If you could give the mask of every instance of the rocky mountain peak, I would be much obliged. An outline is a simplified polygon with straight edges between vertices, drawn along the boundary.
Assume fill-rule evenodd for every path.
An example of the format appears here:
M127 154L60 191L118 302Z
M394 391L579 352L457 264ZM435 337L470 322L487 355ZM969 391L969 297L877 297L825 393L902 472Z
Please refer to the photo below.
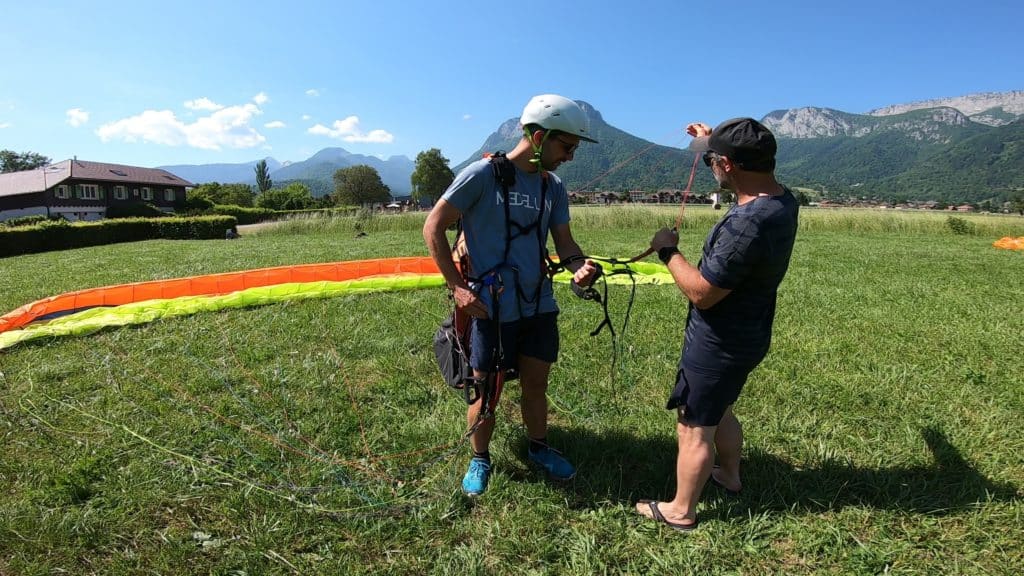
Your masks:
M841 136L858 138L883 131L899 131L917 140L946 141L948 137L942 127L955 126L965 126L973 121L954 107L942 106L882 116L852 114L826 108L809 107L774 111L763 118L763 123L779 137L807 139L812 138L824 138Z
M956 97L934 99L887 106L869 111L867 115L878 116L887 116L899 114L921 109L944 107L954 108L975 122L993 126L1004 125L1024 116L1024 91L996 92L979 93Z
M777 110L768 114L762 121L776 136L796 138L811 138L830 137L842 135L849 135L854 128L851 122L844 118L845 114L828 108L805 107L785 110Z

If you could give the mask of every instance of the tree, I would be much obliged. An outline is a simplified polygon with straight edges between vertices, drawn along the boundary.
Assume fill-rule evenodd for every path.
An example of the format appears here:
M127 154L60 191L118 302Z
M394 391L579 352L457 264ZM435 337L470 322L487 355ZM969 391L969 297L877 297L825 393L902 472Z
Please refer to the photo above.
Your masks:
M51 161L49 158L33 152L24 152L19 154L11 150L0 150L0 173L4 173L31 170L49 165Z
M416 158L415 169L411 176L412 192L412 198L417 201L426 199L432 204L438 200L454 179L454 174L449 165L449 160L442 155L440 149L432 148L424 152L420 152Z
M1024 217L1024 190L1016 190L1010 196L1010 207L1011 211L1015 212Z
M278 210L299 210L308 208L313 206L315 202L308 188L303 184L293 182L282 188L272 188L258 195L256 199L256 204L260 207Z
M189 197L202 197L214 204L223 205L235 205L247 207L252 207L254 200L254 193L250 185L244 184L221 184L217 182L203 184L195 188L188 193Z
M364 165L358 165L341 169L334 173L333 178L335 185L334 200L337 205L361 205L379 202L388 202L391 198L390 189L382 181L377 170L370 166Z
M266 160L264 159L257 162L255 168L257 187L260 194L265 193L273 187L273 183L270 177Z

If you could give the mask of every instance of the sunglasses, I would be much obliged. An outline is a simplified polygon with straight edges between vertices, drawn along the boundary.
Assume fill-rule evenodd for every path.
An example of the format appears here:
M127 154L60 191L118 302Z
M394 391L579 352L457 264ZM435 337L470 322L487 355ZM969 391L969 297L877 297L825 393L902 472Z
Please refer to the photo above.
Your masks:
M560 143L565 149L566 153L571 155L577 150L579 146L579 142L575 143L568 142L557 136L553 136L552 138Z
M707 167L711 167L713 162L721 156L710 150L703 152L702 158L704 163Z

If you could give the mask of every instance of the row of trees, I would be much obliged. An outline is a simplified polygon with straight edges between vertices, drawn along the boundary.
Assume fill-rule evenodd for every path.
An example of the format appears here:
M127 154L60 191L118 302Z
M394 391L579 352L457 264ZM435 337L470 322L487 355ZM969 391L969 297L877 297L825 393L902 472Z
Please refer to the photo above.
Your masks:
M333 192L316 198L305 183L291 182L274 188L265 159L261 160L254 167L257 185L255 190L249 184L222 184L217 182L202 184L191 191L189 196L199 203L228 204L249 207L254 206L278 210L296 210L385 203L392 200L390 188L383 183L377 170L368 165L358 165L337 170L333 175ZM455 175L449 166L449 160L442 155L439 149L433 148L417 155L415 169L411 177L413 201L435 202L453 181Z
M315 197L308 186L301 182L289 182L275 187L268 174L265 160L256 164L257 185L255 189L247 184L223 184L216 182L202 184L193 189L189 195L195 206L207 202L214 204L228 204L249 207L253 206L278 210L296 210L372 204L389 202L392 198L390 188L383 183L377 171L370 166L358 165L337 170L333 176L333 192L320 197Z

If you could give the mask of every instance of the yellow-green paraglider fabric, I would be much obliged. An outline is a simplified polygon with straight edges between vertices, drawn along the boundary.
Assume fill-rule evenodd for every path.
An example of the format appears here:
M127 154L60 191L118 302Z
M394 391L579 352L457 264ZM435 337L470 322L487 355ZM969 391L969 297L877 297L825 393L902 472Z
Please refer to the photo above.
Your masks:
M628 264L612 264L598 261L605 273L608 282L614 284L629 284L635 281L638 284L674 284L674 281L666 266L661 264L648 262L636 262ZM564 271L554 276L555 281L567 283L572 279L572 272ZM614 273L628 271L632 274L616 274Z
M221 295L205 296L187 296L170 299L150 300L113 307L94 308L55 319L45 323L33 324L23 329L0 333L0 351L22 342L45 337L76 336L87 335L106 327L141 324L164 318L183 316L198 313L292 301L333 297L349 294L419 289L444 286L441 274L400 276L393 275L335 282L329 281L302 283L290 283L251 288Z
M407 290L442 287L446 284L441 274L390 274L343 281L324 281L280 284L250 288L225 294L196 296L149 300L111 307L98 307L71 314L52 320L29 325L24 328L0 333L0 350L28 341L43 338L89 335L103 328L147 323L158 319L190 315L198 313L292 301L335 297L350 294ZM624 274L614 275L609 272L626 269L623 265L604 265L607 282L615 284L653 284L674 283L671 275L663 265L639 262L628 265L633 276ZM554 277L557 282L568 283L573 275L565 270Z

